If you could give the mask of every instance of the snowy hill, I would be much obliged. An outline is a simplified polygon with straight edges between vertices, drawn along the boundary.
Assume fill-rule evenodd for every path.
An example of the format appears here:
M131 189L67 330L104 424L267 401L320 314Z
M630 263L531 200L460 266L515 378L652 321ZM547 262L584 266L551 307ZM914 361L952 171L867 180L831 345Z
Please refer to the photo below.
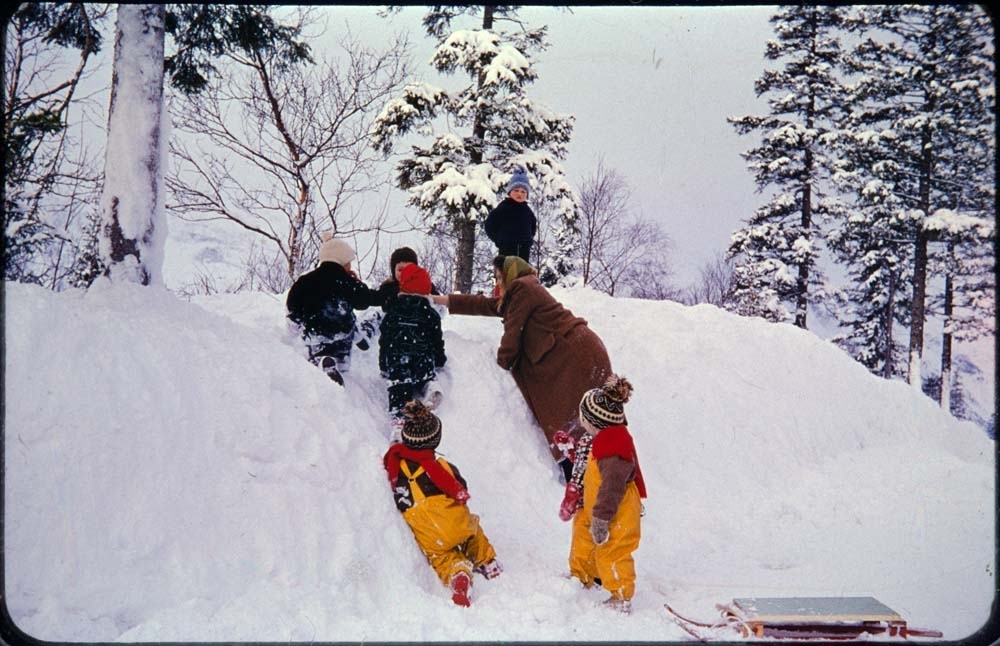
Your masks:
M374 351L358 352L345 390L304 360L300 343L286 332L282 297L258 294L205 297L188 304L162 289L100 283L88 292L54 293L28 285L5 284L5 599L16 626L36 638L58 641L271 641L562 640L666 641L690 638L666 618L663 603L705 618L715 617L714 604L745 596L875 596L917 627L943 629L946 639L964 638L988 621L995 585L994 443L974 424L957 421L905 384L879 380L827 342L796 328L736 317L712 307L615 299L583 289L552 291L606 340L614 367L636 385L627 412L649 489L641 546L636 554L637 586L633 616L623 617L594 606L606 596L565 578L571 527L556 516L563 487L512 379L494 364L500 319L447 316L443 452L470 481L471 502L507 571L495 581L476 577L470 609L455 607L424 560L392 502L380 460L386 446L385 394Z

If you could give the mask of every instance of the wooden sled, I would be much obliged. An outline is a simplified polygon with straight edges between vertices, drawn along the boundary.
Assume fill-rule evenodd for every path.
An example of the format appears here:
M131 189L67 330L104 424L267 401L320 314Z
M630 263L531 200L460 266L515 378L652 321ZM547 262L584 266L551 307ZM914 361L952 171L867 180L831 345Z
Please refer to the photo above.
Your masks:
M789 597L785 598L736 598L729 604L716 604L722 618L714 622L697 621L680 615L667 604L665 608L673 620L688 633L702 641L722 639L726 633L732 639L734 631L744 638L852 640L864 635L897 637L905 639L912 636L938 638L944 636L940 631L911 628L899 614L872 597Z

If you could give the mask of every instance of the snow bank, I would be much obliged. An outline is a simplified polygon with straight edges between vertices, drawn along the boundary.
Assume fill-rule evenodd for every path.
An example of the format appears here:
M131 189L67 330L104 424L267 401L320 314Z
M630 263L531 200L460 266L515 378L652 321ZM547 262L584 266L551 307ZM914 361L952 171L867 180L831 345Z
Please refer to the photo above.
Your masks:
M565 578L571 526L556 517L563 490L541 438L509 375L494 365L500 319L446 316L442 454L460 466L470 485L471 503L507 570L498 580L475 579L472 609L455 607L419 552L391 500L380 461L386 446L385 394L374 351L356 353L346 389L338 387L303 359L303 347L284 325L283 297L263 294L202 297L188 304L163 289L101 283L87 292L56 293L9 282L6 287L5 543L6 601L15 625L35 638L58 641L367 641L682 640L689 637L666 619L662 603L712 618L713 604L743 596L875 596L916 626L942 629L949 640L969 635L988 619L994 591L994 444L972 423L959 422L904 384L876 379L829 343L796 328L736 317L711 307L609 298L585 289L553 291L605 339L614 364L637 388L627 411L649 488L633 616L624 618L594 606L606 596Z

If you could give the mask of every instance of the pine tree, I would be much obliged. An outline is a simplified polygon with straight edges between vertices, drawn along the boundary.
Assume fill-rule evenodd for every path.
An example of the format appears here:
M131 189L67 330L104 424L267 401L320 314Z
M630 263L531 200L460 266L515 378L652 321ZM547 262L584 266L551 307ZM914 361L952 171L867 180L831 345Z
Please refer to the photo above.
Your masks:
M536 78L530 52L547 48L545 28L508 32L494 28L494 21L516 20L516 6L462 7L435 7L425 15L424 24L428 34L439 41L431 63L440 74L465 74L471 82L455 91L417 82L406 87L400 97L386 104L373 129L373 146L388 155L395 141L411 132L431 137L430 143L412 146L411 153L397 165L397 186L409 192L409 203L421 212L429 231L452 234L457 241L455 264L455 289L466 294L472 289L477 227L496 203L514 168L522 167L533 177L531 200L551 202L557 214L553 248L539 251L541 275L551 281L569 271L575 237L578 202L561 166L572 131L573 117L557 114L527 97L526 89ZM482 19L481 28L451 30L452 22L462 14ZM450 126L467 129L463 136L451 131L434 134L434 121L446 117Z
M777 38L768 43L765 56L770 61L784 61L781 68L766 71L754 85L757 96L769 95L770 114L763 116L743 116L728 119L740 134L762 132L762 144L744 153L759 190L773 189L772 198L749 219L746 226L733 234L728 253L737 260L733 273L733 288L728 297L734 310L743 314L756 314L775 321L793 319L796 326L806 328L808 305L823 298L824 278L817 265L821 250L821 219L840 212L839 203L829 195L830 151L842 105L842 89L837 77L842 51L837 35L844 22L844 7L785 6L771 18Z
M936 212L955 204L957 184L961 193L981 192L980 185L995 179L985 170L991 167L993 141L993 82L991 30L988 18L980 7L973 5L883 5L859 8L852 26L862 40L847 59L847 71L853 79L849 101L852 117L844 125L852 131L851 146L845 147L847 164L840 178L858 196L857 213L851 217L874 223L881 218L893 219L892 231L882 243L896 245L896 257L909 256L912 285L909 320L908 380L919 389L924 340L930 245L943 240L927 223ZM984 145L983 151L970 158L969 145ZM888 226L874 226L869 236L885 233ZM978 212L984 207L979 201L970 207ZM851 262L869 262L864 256Z

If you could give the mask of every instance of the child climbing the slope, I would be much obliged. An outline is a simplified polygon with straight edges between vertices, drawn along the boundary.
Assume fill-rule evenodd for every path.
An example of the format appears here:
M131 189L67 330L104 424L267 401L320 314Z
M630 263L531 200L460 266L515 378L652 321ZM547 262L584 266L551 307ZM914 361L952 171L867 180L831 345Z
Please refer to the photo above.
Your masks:
M592 437L582 485L583 505L574 517L569 564L571 575L577 578L588 588L597 583L612 594L603 604L625 614L630 614L635 585L634 552L640 541L640 518L646 491L633 440L628 428L623 406L630 398L634 387L623 377L612 375L602 387L587 391L580 402L579 415L581 426Z
M323 232L319 254L319 266L298 277L289 290L286 299L287 317L301 335L308 349L310 361L323 369L330 378L340 385L344 384L344 375L350 368L352 347L357 329L355 310L363 310L379 302L377 292L369 288L358 278L351 265L356 256L355 251L345 241L333 238L331 232Z
M390 440L397 441L402 422L402 409L408 401L426 397L435 405L441 393L428 387L447 361L441 323L441 315L427 296L431 294L432 282L428 272L417 264L407 262L398 273L398 293L386 306L386 312L379 325L379 365L381 374L388 382L388 406L390 414Z
M436 455L435 450L440 443L442 428L440 419L418 400L406 403L403 412L402 442L392 444L383 459L396 504L431 566L444 584L450 586L453 603L469 607L473 572L478 572L489 580L503 572L494 549L480 526L478 516L470 512L466 504L469 498L466 482L455 465Z

